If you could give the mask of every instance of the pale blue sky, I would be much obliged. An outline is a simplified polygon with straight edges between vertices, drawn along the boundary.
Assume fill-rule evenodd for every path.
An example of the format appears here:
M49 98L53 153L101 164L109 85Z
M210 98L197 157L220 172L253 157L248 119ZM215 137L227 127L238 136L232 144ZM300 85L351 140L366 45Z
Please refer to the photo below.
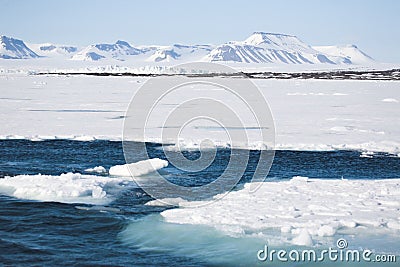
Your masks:
M400 0L301 0L249 1L220 1L216 0L178 1L144 0L140 1L68 0L61 1L51 0L0 0L0 34L8 35L33 43L48 42L79 45L87 45L99 42L114 42L119 39L125 40L133 44L159 44L166 45L176 43L192 44L205 43L219 44L232 40L243 40L255 31L276 32L296 35L305 42L314 45L345 44L356 44L368 54L380 61L391 62L400 62L399 46L400 42Z

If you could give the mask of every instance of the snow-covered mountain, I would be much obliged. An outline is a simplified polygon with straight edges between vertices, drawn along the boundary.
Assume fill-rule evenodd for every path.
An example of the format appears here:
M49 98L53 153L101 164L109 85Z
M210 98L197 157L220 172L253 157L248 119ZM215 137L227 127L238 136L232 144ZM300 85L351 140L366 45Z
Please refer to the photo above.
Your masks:
M21 40L1 35L0 38L0 58L3 59L19 59L38 58L39 56L25 45L25 43Z
M70 58L79 50L77 46L60 45L48 43L38 44L29 44L28 42L27 46L29 46L36 54L41 56L44 57L61 57Z
M289 35L259 32L255 32L248 38L244 41L240 42L239 41L231 42L218 46L208 54L205 58L206 61L224 61L252 63L277 63L298 64L302 64L306 63L310 64L319 63L342 64L351 64L352 62L348 58L341 56L334 56L328 55L314 49L294 36Z
M157 47L154 52L151 56L147 58L147 61L156 62L170 62L182 59L186 61L198 61L207 55L214 47L210 45L186 45L174 44L173 46Z
M313 46L314 49L328 55L347 58L354 64L363 64L370 63L374 61L375 60L362 51L355 45L339 45L337 46Z
M343 46L317 46L313 47L305 43L295 36L290 35L259 32L255 32L244 41L233 41L220 45L188 45L176 44L169 46L154 45L150 46L133 46L127 42L119 40L115 44L100 43L81 48L75 46L59 45L49 43L41 44L29 44L25 45L23 41L7 37L1 36L0 58L7 59L38 58L56 58L64 60L85 61L99 61L109 64L118 64L118 61L126 61L130 63L146 65L151 62L159 64L171 62L177 63L202 61L211 62L269 63L292 64L365 64L372 63L373 59L353 45Z
M71 58L74 60L89 60L96 61L105 58L110 58L122 61L126 61L129 56L133 56L138 55L144 53L144 51L140 49L133 47L127 42L119 40L114 44L97 44L89 46L85 48L81 51L76 54Z

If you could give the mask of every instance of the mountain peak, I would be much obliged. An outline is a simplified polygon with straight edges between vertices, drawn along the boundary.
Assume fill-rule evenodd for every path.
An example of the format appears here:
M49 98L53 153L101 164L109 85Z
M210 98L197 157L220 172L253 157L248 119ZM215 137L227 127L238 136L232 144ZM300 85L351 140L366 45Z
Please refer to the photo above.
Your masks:
M127 42L122 40L117 40L116 44L118 45L130 47L132 46Z
M6 44L13 42L22 42L21 40L15 39L11 37L8 37L4 35L1 35L0 38L1 43L5 45Z
M284 34L275 33L259 32L255 32L245 40L246 45L247 44L256 45L264 45L262 44L270 45L278 45L282 43L291 43L296 42L296 43L300 42L296 36Z
M347 44L347 45L325 46L314 46L313 48L325 54L330 55L344 57L348 59L354 64L364 64L368 63L368 64L374 61L374 59L369 56L359 49L356 45L352 44Z
M351 44L345 44L347 45L343 45L343 47L352 48L358 49L357 45Z
M8 39L13 39L15 38L4 36L6 35L0 35L0 40L2 41Z
M35 58L40 57L34 52L28 48L22 40L16 39L2 35L1 34L0 41L0 58L7 59L18 59Z
M77 60L82 60L97 61L103 59L111 58L122 61L126 60L130 56L138 55L143 53L142 50L131 46L127 41L117 40L114 44L102 43L89 46L79 52L72 57L72 59Z
M99 50L108 51L114 51L120 49L120 48L133 49L133 48L128 42L120 40L117 40L115 44L112 44L102 43L94 45L94 47L98 48Z
M258 31L254 31L252 35L270 36L280 36L291 37L295 37L297 36L285 34L279 33L264 32Z

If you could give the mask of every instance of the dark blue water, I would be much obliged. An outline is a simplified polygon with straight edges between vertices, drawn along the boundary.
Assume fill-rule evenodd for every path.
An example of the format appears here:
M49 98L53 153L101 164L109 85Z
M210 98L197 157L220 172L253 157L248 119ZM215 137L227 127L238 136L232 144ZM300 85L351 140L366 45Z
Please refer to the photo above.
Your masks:
M208 264L198 258L178 257L174 254L166 252L151 253L133 245L128 246L121 242L119 235L127 226L130 220L161 212L166 207L155 207L143 205L152 199L139 188L129 188L119 194L117 199L108 206L119 210L116 212L112 211L86 210L78 209L77 206L90 206L82 204L68 204L22 200L0 194L0 264L16 266L43 266L74 265L141 266L200 266ZM59 140L36 142L24 140L0 140L0 177L27 174L40 174L58 175L68 172L85 173L85 169L101 165L107 169L114 165L125 163L121 142L98 141L86 142ZM277 151L273 165L267 179L286 179L296 175L319 178L376 179L400 177L400 158L383 153L377 154L372 158L360 158L360 152L354 151L310 152L287 151ZM213 181L223 170L231 152L227 149L219 149L214 163L208 168L196 174L182 172L171 165L161 171L174 182L190 185L200 185ZM250 181L260 153L252 150L248 167L240 183ZM155 144L147 144L150 157L166 158L159 146ZM186 151L185 156L189 158L198 158L198 151Z

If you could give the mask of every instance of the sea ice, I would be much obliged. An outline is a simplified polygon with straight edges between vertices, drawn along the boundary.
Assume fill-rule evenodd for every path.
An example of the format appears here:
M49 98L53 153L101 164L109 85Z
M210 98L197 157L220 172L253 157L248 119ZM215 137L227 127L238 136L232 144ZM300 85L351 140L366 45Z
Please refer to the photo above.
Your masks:
M106 173L107 172L105 168L102 166L95 166L97 167L85 169L85 172L102 173Z
M126 184L126 179L104 177L89 175L84 175L77 173L66 173L58 176L48 175L20 175L12 177L7 176L7 177L0 179L0 192L7 195L22 199L68 203L104 204L111 202L115 198L107 193L106 187L118 186L120 184Z
M400 238L399 226L400 210L400 179L367 180L312 179L305 177L293 177L292 180L264 182L256 192L250 193L250 184L245 184L243 189L231 192L223 198L218 201L206 203L197 203L196 207L189 202L179 202L180 208L166 210L161 213L166 222L182 224L207 225L215 228L228 235L236 235L241 232L247 235L260 234L266 238L273 229L279 229L282 234L282 242L287 242L298 245L309 245L324 238L344 234L366 234L374 232L387 233Z
M400 106L395 103L400 97L397 82L387 81L370 81L308 80L267 80L257 79L252 81L259 87L269 104L274 118L276 135L275 148L279 150L356 150L392 153L396 155L400 153L400 116ZM49 139L65 139L86 141L97 140L121 140L125 112L132 96L148 78L138 77L49 76L39 76L7 72L0 75L0 86L2 93L0 100L0 121L3 126L0 130L0 139L29 139L37 141ZM200 144L205 135L218 146L230 146L229 140L224 139L223 128L205 128L185 129L186 135L179 139L179 149L189 149L196 144ZM160 142L161 124L146 130L147 141ZM165 111L175 108L180 102L179 96L171 100L172 105L164 105ZM250 149L265 149L264 145L257 142L247 144ZM155 121L163 122L162 118L166 113L160 112L155 115ZM185 98L194 97L197 91L195 87ZM235 98L228 95L223 100L230 104ZM388 96L382 103L382 95ZM39 89L31 89L39 85Z
M147 174L168 166L168 161L157 158L153 158L151 159L145 160L133 163L121 165L117 165L110 168L108 173L112 176L133 177L145 175Z
M293 238L292 242L294 245L305 246L311 246L313 245L313 241L310 235L306 229L302 229L299 235L294 238Z
M383 102L388 102L396 103L400 102L396 99L392 98L386 98L381 101Z

